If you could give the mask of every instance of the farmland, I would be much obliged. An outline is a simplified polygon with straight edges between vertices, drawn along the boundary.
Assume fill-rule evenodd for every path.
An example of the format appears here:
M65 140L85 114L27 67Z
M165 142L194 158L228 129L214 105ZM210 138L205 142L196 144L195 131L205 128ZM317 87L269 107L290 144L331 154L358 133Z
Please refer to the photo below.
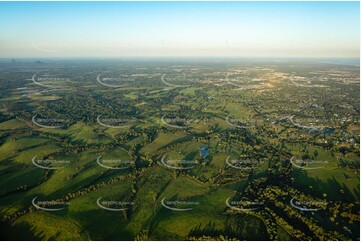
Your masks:
M360 235L360 176L360 123L360 83L359 66L321 63L315 60L274 61L270 60L171 60L167 61L119 60L41 60L19 60L13 62L3 59L0 63L0 213L1 222L0 235L1 240L222 240L358 240Z

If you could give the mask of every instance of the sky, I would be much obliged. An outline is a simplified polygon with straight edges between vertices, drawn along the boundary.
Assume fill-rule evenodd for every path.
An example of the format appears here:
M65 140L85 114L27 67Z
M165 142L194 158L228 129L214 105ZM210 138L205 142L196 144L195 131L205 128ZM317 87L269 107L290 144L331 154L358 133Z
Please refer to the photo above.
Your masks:
M324 57L359 57L360 49L360 2L355 2L0 2L0 58L39 57L175 57L201 56L206 57Z

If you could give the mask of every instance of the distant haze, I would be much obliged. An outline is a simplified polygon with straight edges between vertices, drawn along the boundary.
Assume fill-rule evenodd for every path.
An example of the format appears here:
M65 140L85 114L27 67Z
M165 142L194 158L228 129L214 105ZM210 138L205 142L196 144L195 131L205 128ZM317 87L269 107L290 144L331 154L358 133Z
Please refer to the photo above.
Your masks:
M158 57L179 56L270 57L359 57L360 49L360 2L0 2L0 58L37 57L122 57L153 56Z

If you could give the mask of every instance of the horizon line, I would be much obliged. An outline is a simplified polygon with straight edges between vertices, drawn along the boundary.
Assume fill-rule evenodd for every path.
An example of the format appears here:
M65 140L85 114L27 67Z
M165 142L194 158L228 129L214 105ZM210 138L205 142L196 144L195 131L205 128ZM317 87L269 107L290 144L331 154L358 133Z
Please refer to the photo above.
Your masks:
M223 58L230 59L256 59L260 58L271 59L275 58L288 59L360 59L360 56L177 56L172 56L53 56L55 57L43 56L12 56L0 57L0 59L124 59L149 58L147 59L156 58L184 58L200 58L205 59L220 58L225 59Z

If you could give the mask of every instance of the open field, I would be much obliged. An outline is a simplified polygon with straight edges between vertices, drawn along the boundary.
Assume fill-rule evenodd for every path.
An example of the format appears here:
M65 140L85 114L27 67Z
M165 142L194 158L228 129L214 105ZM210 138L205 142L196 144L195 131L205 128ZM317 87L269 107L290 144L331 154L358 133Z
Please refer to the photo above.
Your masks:
M0 62L0 67L7 72L0 73L0 84L11 77L14 82L0 89L0 212L1 221L0 240L28 239L49 240L290 240L357 240L360 234L359 205L360 186L359 167L359 101L359 67L301 61L280 63L271 61L234 61L220 65L205 61L196 63L184 61L177 63L131 61L127 63L114 62L85 63L75 60L73 64L60 61L39 66L30 61L18 65ZM47 70L54 76L72 76L72 82L53 83L67 89L53 89L34 83L31 77L40 70ZM104 70L130 75L133 80L124 84L105 77L99 83L96 76ZM170 78L180 73L193 78L188 82ZM168 79L161 81L164 73Z

